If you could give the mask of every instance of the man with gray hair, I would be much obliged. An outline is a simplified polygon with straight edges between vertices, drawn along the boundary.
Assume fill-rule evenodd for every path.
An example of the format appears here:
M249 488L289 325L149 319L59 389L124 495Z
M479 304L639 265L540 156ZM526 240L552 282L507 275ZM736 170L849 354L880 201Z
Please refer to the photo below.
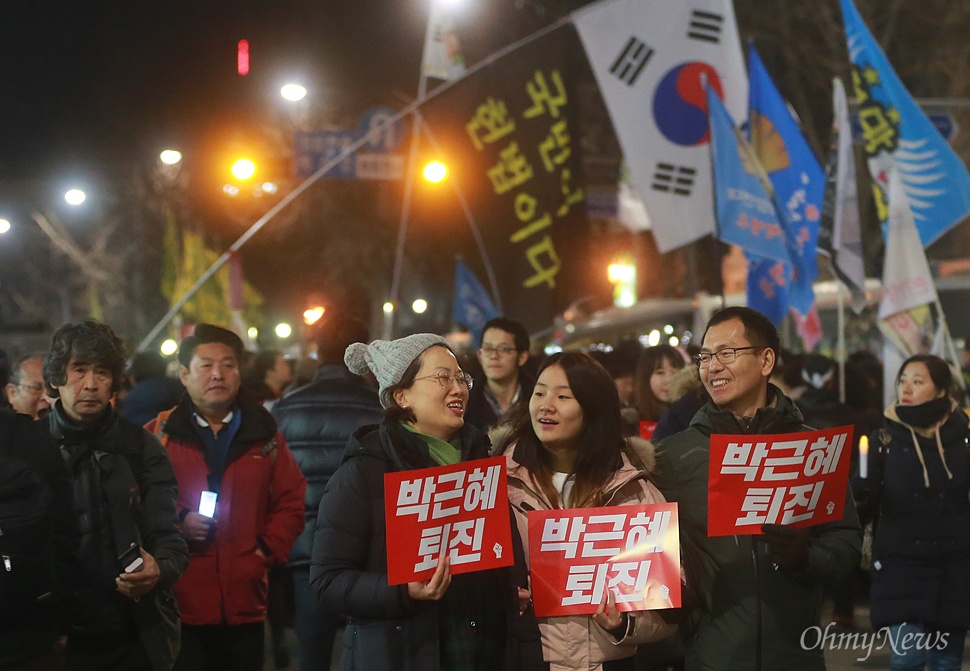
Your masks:
M179 618L172 589L188 562L188 549L177 529L176 496L177 485L171 462L159 442L142 428L119 417L110 403L121 382L126 358L122 341L109 326L92 320L63 324L53 335L43 366L44 379L52 396L58 398L43 424L48 429L71 473L79 539L77 547L80 568L73 578L65 669L72 670L168 671L174 664L180 643Z
M7 399L13 409L18 413L27 415L36 420L47 414L50 407L45 392L42 370L44 356L42 352L21 357L11 366L9 381L6 387Z

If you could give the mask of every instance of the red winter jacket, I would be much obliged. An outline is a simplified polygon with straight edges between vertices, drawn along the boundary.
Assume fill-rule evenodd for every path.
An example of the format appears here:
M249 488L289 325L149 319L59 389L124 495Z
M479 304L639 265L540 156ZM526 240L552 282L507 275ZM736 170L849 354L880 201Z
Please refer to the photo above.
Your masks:
M227 624L234 625L263 621L266 615L269 566L284 564L291 548L304 526L305 479L270 414L261 406L240 400L236 411L242 411L242 423L230 446L216 506L217 529L210 539L201 544L189 542L190 564L175 586L182 622L191 625ZM193 425L192 404L186 397L165 421L161 432L156 427L157 418L145 426L156 435L161 433L178 480L178 503L180 519L188 512L198 511L201 492L210 489L207 466L201 440ZM261 548L267 559L255 553Z

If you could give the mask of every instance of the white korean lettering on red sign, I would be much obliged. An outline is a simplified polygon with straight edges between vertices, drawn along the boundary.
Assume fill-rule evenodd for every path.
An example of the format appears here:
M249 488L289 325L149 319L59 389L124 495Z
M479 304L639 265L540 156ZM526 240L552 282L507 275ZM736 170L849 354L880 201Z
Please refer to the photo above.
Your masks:
M680 597L679 542L677 531L676 504L657 504L650 506L627 506L607 508L529 512L529 535L533 592L536 614L540 616L593 613L600 604L607 589L611 590L620 610L677 607Z
M389 579L390 584L399 584L429 577L444 552L450 557L452 574L510 565L512 561L510 530L503 458L493 458L449 466L399 473L390 473L385 476Z
M804 526L842 518L852 442L852 426L819 431L789 434L748 436L716 435L711 437L708 531L711 536L758 533L762 524L769 523Z

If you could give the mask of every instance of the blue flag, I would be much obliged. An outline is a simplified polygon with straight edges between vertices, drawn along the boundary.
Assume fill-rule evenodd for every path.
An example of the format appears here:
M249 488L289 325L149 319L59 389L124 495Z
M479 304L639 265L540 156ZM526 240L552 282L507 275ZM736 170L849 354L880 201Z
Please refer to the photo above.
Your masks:
M784 232L769 191L771 187L746 140L736 129L728 111L712 88L708 85L707 94L717 229L719 238L757 256L787 262L789 258Z
M788 269L782 262L746 254L748 262L747 289L747 305L767 316L773 324L779 327L788 311L789 302L787 281Z
M922 244L928 246L970 213L970 176L965 165L938 133L928 118L906 90L850 0L841 0L849 53L852 64L852 77L859 108L859 114L878 213L885 233L889 210L888 199L889 174L894 166L900 171Z
M815 300L812 285L818 274L817 263L817 246L819 226L825 183L824 171L801 132L786 103L775 86L752 43L749 49L749 108L751 145L773 186L778 214L785 231L792 271L788 292L789 305L804 316L810 312Z
M455 286L453 304L453 314L452 318L455 323L466 326L473 337L477 347L483 326L491 319L499 316L499 312L494 306L488 293L472 272L462 260L458 259L456 263Z

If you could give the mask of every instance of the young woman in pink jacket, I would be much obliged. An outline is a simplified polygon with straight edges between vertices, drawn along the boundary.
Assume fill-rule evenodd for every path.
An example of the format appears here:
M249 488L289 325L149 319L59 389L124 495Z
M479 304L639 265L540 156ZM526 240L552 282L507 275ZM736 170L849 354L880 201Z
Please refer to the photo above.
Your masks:
M616 388L608 372L588 354L570 352L552 355L543 362L526 411L522 410L504 447L507 464L509 496L528 566L528 511L537 510L633 505L665 502L663 497L641 469L630 464L620 432L620 406ZM674 629L654 611L618 613L609 589L596 614L538 618L544 667L552 671L578 670L633 671L636 646L670 635ZM528 585L519 585L523 602L527 600ZM531 608L524 605L523 619L531 616Z

